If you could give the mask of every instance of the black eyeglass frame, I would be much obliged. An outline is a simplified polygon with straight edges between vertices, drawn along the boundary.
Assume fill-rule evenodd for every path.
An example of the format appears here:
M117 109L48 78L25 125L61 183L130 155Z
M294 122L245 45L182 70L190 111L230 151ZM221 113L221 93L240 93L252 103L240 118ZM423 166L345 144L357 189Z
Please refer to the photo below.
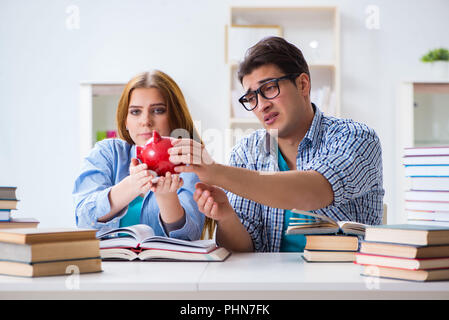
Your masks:
M282 80L287 80L287 79L291 80L294 79L300 75L300 73L294 73L277 78L269 80L261 84L258 89L246 93L241 97L238 100L247 111L251 111L255 109L258 105L258 94L260 94L263 98L268 100L276 98L280 93L280 90L278 82ZM265 96L265 95L261 90L261 88L267 84L273 82L275 83L278 90L278 93L274 96L269 98ZM254 107L250 108L250 109L246 107L243 101L244 97L251 93L255 94L256 99L256 103Z

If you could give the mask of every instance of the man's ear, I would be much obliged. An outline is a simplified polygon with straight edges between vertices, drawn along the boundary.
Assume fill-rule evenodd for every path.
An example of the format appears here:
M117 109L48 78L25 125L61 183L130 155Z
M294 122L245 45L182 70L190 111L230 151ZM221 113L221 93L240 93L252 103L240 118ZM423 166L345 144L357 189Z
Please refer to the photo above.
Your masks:
M302 73L295 80L297 88L301 91L300 92L303 96L310 95L310 78L306 73Z

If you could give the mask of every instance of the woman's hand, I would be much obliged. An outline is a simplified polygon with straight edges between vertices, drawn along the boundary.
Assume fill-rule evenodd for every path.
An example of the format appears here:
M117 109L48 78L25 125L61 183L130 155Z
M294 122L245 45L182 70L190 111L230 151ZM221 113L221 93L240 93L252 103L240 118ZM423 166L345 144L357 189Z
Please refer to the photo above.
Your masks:
M172 194L176 194L178 189L182 187L183 183L183 179L177 174L172 174L169 172L167 172L164 178L163 176L157 178L157 182L152 185L150 189L153 192L158 196Z
M135 198L140 195L144 196L149 191L152 186L152 182L151 181L154 177L147 168L147 164L140 164L136 158L132 158L129 168L129 176L128 176L120 182L112 187L108 195L111 208L110 212L97 220L100 222L106 222L112 219Z
M168 171L165 176L157 177L158 181L152 185L151 189L154 193L159 207L160 213L161 218L164 223L172 223L181 219L185 213L177 194L178 189L182 187L183 183L183 179L177 174L172 174Z
M132 158L129 169L130 173L127 179L130 187L132 189L134 194L139 195L144 195L150 190L153 185L151 181L154 177L150 172L150 170L147 170L147 165L144 163L141 164L136 158Z

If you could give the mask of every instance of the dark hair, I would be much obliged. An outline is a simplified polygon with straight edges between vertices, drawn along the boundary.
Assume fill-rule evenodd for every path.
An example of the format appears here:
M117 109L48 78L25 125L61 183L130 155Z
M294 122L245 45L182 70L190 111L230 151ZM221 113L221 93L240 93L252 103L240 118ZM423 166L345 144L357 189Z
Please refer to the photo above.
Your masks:
M244 76L250 74L255 69L263 65L270 64L274 64L283 72L287 75L296 73L300 74L305 73L310 77L309 69L306 61L301 51L294 45L288 42L284 39L280 37L268 37L261 40L247 50L244 60L239 64L238 77L241 83Z

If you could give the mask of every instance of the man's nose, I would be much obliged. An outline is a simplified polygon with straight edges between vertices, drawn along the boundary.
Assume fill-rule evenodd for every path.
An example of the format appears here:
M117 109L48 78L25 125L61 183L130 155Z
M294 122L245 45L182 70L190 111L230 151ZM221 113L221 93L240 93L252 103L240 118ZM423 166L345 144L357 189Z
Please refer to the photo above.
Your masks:
M272 104L271 100L264 98L259 92L258 99L258 103L256 109L259 112L264 112L270 108Z

